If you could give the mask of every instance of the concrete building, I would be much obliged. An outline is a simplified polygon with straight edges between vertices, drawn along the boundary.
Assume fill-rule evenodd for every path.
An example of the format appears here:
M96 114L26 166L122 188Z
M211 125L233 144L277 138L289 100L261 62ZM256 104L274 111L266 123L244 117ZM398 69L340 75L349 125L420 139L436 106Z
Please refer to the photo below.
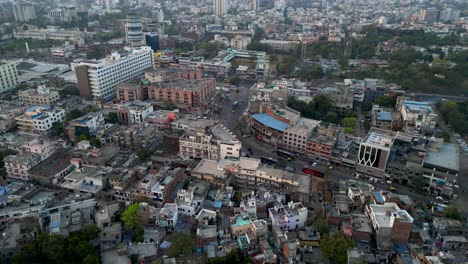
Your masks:
M458 146L456 144L444 143L442 139L433 139L429 144L422 166L422 177L424 184L429 192L435 195L442 195L450 198L454 193L454 188L458 181L457 179L460 171L460 154Z
M154 112L154 109L152 104L148 102L136 101L132 101L130 102L126 102L119 106L118 117L120 124L128 125L136 123L144 123L150 114Z
M67 134L70 139L74 141L82 135L87 135L85 136L89 137L97 134L98 128L102 125L104 125L105 121L103 114L100 112L90 112L85 115L70 121L66 129Z
M4 61L0 61L0 93L2 93L6 91L14 89L19 82L18 79L18 74L15 62Z
M160 136L157 132L156 126L151 125L135 124L131 124L124 129L119 131L117 140L121 148L126 149L137 151L143 148L150 148L154 147L154 144L159 140Z
M25 1L16 0L13 5L13 13L16 21L21 22L28 22L32 20L36 19L36 14L35 9L33 3L32 3Z
M215 90L215 79L207 78L208 79L186 80L170 80L156 83L152 83L148 90L148 95L150 99L164 103L171 102L177 106L177 107L189 112L193 111L198 112L203 112L208 103L208 100Z
M276 202L274 206L268 210L271 221L273 227L278 225L281 229L288 230L296 230L304 227L308 212L307 208L303 206L301 202L295 202L291 201L285 206L277 202Z
M260 43L264 45L273 50L286 51L291 51L295 49L299 44L301 42L296 41L280 40L266 39L262 39L264 40L260 40Z
M116 88L116 92L117 100L123 102L139 100L144 100L148 98L148 88L143 86L139 83L130 82L127 82L123 83L117 84Z
M246 50L251 41L251 38L246 36L238 35L235 36L235 37L231 39L230 44L233 49L240 50Z
M49 23L54 24L71 23L73 19L74 16L76 16L76 12L74 8L69 8L63 7L65 8L56 8L52 10L48 11L47 16L48 21L49 19Z
M19 131L23 133L34 134L47 134L52 130L53 123L58 122L63 122L65 119L65 110L61 109L57 109L52 107L40 106L33 106L35 107L28 108L23 115L16 117L16 121Z
M431 134L434 132L436 126L437 120L437 115L432 108L429 103L425 102L420 102L408 100L403 97L398 97L396 105L396 110L398 114L398 126L402 128L404 132L411 134L416 137L425 132Z
M364 176L371 177L375 177L385 179L385 171L390 154L391 149L396 135L396 132L374 128L372 128L365 137L360 144L358 154L356 168L356 173L362 174Z
M369 217L376 236L377 244L378 248L383 249L392 249L393 245L392 241L399 243L407 243L411 232L414 219L411 216L406 210L402 210L396 203L385 203L381 204L370 204L366 206L366 213Z
M301 153L305 153L308 143L309 138L313 132L319 125L322 122L310 119L301 118L298 124L295 126L290 127L285 130L283 136L281 140L281 147L294 152Z
M419 20L426 23L433 23L437 21L439 16L439 10L438 10L434 8L429 8L427 9L421 9L419 16Z
M40 156L40 160L42 161L50 157L56 150L56 144L43 138L36 138L22 145L22 149L27 152L38 154Z
M102 168L91 166L82 166L77 159L75 163L72 159L72 164L76 167L69 174L64 177L64 181L59 185L62 188L66 189L80 193L87 193L96 194L106 187L107 181L107 174L110 172L111 168Z
M443 22L454 22L459 20L460 18L461 11L460 10L456 10L451 8L448 8L441 11L439 16L439 20Z
M141 18L135 14L136 15L132 15L128 16L125 22L125 30L126 42L131 45L134 46L140 46L144 44L144 37L143 33L142 28Z
M5 168L8 178L16 180L24 181L28 181L29 177L28 170L37 165L41 160L41 156L38 154L29 152L25 152L15 155L11 155L4 158Z
M241 143L233 134L221 125L217 125L210 128L196 129L189 129L179 138L179 156L185 159L192 158L200 158L214 160L220 160L229 157L240 158Z
M332 153L341 132L339 127L329 123L322 123L315 128L307 139L305 153L306 154L317 160L329 161L332 156Z
M228 8L228 0L213 0L213 12L216 16L220 16L220 17L224 16L225 13L226 15Z
M132 50L127 54L123 56L117 52L112 53L109 57L99 60L84 61L77 64L75 68L80 96L85 97L89 97L103 99L105 100L114 98L116 93L116 85L120 83L127 82L135 78L144 73L145 69L153 67L153 53L150 47L140 47Z
M18 96L20 100L24 103L29 106L50 106L56 103L60 98L59 93L56 91L50 91L50 88L47 87L43 85L39 85L37 89L30 89L18 92Z

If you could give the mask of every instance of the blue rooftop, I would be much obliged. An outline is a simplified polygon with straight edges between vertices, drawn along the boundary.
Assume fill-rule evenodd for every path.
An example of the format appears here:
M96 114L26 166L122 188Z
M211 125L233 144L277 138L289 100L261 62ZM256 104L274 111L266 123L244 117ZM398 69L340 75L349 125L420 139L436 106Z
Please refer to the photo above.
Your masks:
M410 110L417 111L427 110L427 111L431 112L433 111L431 106L426 102L408 101L404 101L403 104L405 108L409 108Z
M374 196L377 203L383 203L385 202L380 192L373 192L373 196Z
M390 121L392 120L391 116L391 113L389 112L378 112L377 115L377 120L384 121Z
M278 131L280 131L282 132L289 127L289 124L286 123L278 120L265 113L259 113L252 115L252 118L256 120L258 122L262 124Z

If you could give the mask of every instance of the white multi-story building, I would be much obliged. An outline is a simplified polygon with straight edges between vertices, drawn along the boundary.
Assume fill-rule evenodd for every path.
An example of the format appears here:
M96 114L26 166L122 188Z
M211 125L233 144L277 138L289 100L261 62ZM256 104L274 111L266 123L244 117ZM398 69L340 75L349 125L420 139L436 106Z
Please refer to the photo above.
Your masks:
M251 39L252 38L245 36L238 35L231 39L230 44L233 49L240 50L246 50L248 45L251 43Z
M81 96L104 99L112 99L117 94L115 89L117 84L129 81L139 76L144 73L145 69L149 68L153 66L153 53L151 47L141 47L132 50L128 55L122 57L119 53L115 52L109 57L99 60L86 61L78 63L75 67L79 90Z
M16 65L14 62L4 61L0 61L0 93L10 90L15 88L18 83L18 75Z
M48 106L52 105L60 99L59 93L56 91L52 91L47 87L43 85L42 85L35 89L30 89L18 92L18 96L20 100L24 103L29 106L33 106L37 105Z
M286 230L296 230L304 227L308 212L307 208L303 206L302 202L295 202L291 201L285 206L277 202L275 203L274 207L268 209L271 221L273 227L278 226Z
M143 43L144 37L142 29L142 24L140 18L136 16L129 16L127 19L125 24L126 42L133 46L141 46Z
M16 119L16 123L20 132L31 134L46 134L50 132L54 122L63 122L65 118L65 110L61 109L56 109L52 107L39 106L35 106L27 109L24 114L17 117Z
M213 0L213 8L214 14L218 16L222 16L225 14L226 14L228 8L228 4L227 0Z
M419 102L415 101L407 100L403 97L399 97L397 101L396 107L399 117L399 121L404 131L404 132L412 134L415 136L419 136L419 134L426 131L429 132L434 130L436 125L437 114L433 110L430 104L426 102Z
M28 21L36 19L36 15L34 6L32 3L16 1L13 5L13 13L16 21L23 22L28 22Z
M135 101L131 102L127 102L123 104L120 108L118 113L119 121L123 124L127 125L137 123L143 123L148 117L148 116L154 112L153 104L147 102Z
M48 158L54 153L56 149L56 145L52 143L52 142L42 138L36 138L22 145L22 148L26 151L32 153L38 154L40 157L41 161L42 161Z
M183 158L201 158L213 160L220 160L229 157L240 158L241 143L232 133L222 126L217 125L205 130L197 129L190 129L185 132L179 140L180 153L178 154Z

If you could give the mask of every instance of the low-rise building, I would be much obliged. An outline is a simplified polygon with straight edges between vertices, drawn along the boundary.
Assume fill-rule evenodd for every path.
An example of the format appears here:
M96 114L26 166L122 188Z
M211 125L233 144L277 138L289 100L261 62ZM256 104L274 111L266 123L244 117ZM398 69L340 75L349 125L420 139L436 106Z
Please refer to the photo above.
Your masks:
M130 102L126 102L119 106L118 117L120 124L128 125L136 123L144 123L150 114L153 113L154 109L152 104L148 102L136 101L132 101Z
M72 160L72 165L74 166L74 170L64 177L64 181L60 185L61 188L67 189L81 193L90 193L95 195L99 192L106 187L107 181L107 174L111 168L101 168L89 166L82 166L79 160Z
M274 207L269 209L269 215L273 226L278 226L282 229L287 230L296 230L304 227L308 212L307 208L303 206L301 202L295 202L291 201L285 206L277 202L275 203Z
M399 126L402 127L403 131L407 133L413 134L414 136L418 136L422 133L427 133L431 134L434 130L437 122L437 117L429 103L423 102L411 101L404 97L398 97L396 105L396 110L399 116Z
M60 98L59 93L56 91L51 91L50 88L43 85L42 85L35 89L30 89L18 92L18 96L20 100L24 103L29 106L50 106L57 102Z
M118 137L118 141L117 139L119 145L122 149L126 149L139 150L143 148L152 148L155 143L159 140L161 135L157 131L157 127L150 125L137 124L133 124L118 132Z
M33 106L35 107L28 108L23 115L16 117L16 123L20 132L30 134L47 134L52 131L53 123L58 122L63 122L65 118L65 110L51 107L41 106Z
M340 129L339 127L329 123L322 123L312 130L310 135L307 139L305 150L305 154L306 154L317 160L329 161L332 156L333 150L336 144L340 133Z
M96 135L96 133L101 125L104 125L105 121L103 114L100 112L90 112L78 118L71 120L68 124L66 131L69 138L74 141L82 135L89 137Z
M411 216L406 210L402 210L396 203L386 203L382 204L370 204L366 206L366 213L369 217L375 233L376 233L377 246L380 248L388 249L393 247L392 241L399 243L407 243L411 232L414 219Z
M25 152L15 155L11 155L4 158L5 168L8 178L23 181L28 181L29 177L28 170L32 168L38 164L41 160L41 155L34 153L29 152Z

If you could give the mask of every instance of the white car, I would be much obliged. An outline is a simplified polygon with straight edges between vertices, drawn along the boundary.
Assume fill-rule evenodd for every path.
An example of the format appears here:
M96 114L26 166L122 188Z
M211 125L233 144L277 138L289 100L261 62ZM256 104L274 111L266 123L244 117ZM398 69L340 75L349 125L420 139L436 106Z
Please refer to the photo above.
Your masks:
M440 196L438 196L437 195L436 200L444 201L444 198Z
M317 162L315 162L311 165L314 167L317 166Z

